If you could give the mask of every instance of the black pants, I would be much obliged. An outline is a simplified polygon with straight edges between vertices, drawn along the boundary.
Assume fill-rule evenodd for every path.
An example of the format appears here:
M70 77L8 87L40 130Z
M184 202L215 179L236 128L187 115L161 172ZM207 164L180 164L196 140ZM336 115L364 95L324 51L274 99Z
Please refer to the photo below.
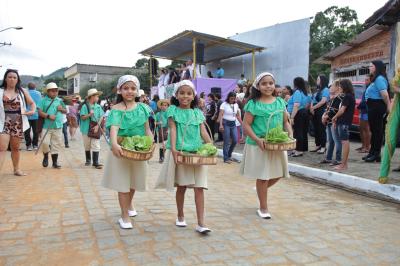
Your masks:
M30 128L25 131L24 134L26 145L27 147L32 145L34 146L38 146L38 142L37 125L37 121L39 120L29 120ZM31 137L31 129L33 133L33 140Z
M68 139L68 123L66 122L63 124L62 133L63 131L64 141L65 146L67 146L69 144Z
M368 99L367 103L368 109L368 121L371 133L371 146L369 154L377 156L380 156L381 148L383 143L384 125L384 117L386 113L387 108L383 100Z
M321 147L325 148L326 144L326 128L324 124L322 122L322 116L324 112L324 107L322 107L315 110L313 117L312 115L312 120L314 128L315 136L315 143L317 147Z
M214 140L215 132L215 120L210 119L213 117L207 117L206 120L206 122L209 128L207 128L207 131L212 139L213 140ZM210 131L211 129L211 133Z
M309 117L308 112L309 111L304 108L299 110L294 118L293 134L295 139L296 139L296 151L308 151L308 139Z

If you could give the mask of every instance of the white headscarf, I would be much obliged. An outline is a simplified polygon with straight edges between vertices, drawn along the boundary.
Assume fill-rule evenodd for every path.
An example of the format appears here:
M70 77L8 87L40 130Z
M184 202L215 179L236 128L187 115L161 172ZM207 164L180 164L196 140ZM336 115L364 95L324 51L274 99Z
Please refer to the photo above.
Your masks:
M117 89L119 90L124 83L131 81L134 83L138 91L140 88L140 83L137 77L132 75L124 75L119 78L117 85Z
M186 85L187 86L188 86L193 90L195 97L197 94L194 84L189 80L183 80L175 84L175 85L173 93L174 97L178 97L177 96L176 94L179 88Z
M271 76L274 81L275 81L275 79L272 73L268 72L263 72L259 74L254 81L252 85L252 86L258 90L259 90L258 85L258 84L263 77L267 76Z

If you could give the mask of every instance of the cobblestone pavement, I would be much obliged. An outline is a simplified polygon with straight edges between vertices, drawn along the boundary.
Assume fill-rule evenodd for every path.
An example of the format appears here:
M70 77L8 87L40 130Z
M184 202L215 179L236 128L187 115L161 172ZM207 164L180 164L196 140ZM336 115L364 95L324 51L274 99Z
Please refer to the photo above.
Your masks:
M83 165L83 153L80 141L73 141L61 156L62 169L42 169L40 156L34 156L32 152L22 152L23 168L30 176L18 177L11 175L11 163L9 158L0 176L0 265L202 265L350 265L398 265L400 258L400 206L368 198L333 188L295 178L283 180L270 190L270 207L273 220L263 220L256 216L257 200L253 182L237 175L238 166L220 164L209 168L209 189L206 193L206 223L213 231L208 237L200 236L193 230L196 223L193 192L188 190L185 207L188 228L176 228L174 224L176 212L174 193L151 189L147 192L135 194L135 205L139 215L134 219L134 230L120 230L116 222L120 212L115 191L104 189L100 184L102 171ZM150 163L149 187L153 187L160 168L154 157Z

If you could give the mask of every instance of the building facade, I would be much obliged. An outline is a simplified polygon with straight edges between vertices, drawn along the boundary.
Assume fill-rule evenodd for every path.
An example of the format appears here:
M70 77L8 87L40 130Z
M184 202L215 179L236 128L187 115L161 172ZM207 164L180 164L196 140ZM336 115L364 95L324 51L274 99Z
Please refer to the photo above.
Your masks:
M102 65L98 65L82 64L76 63L70 67L64 72L64 76L67 80L67 89L68 95L79 93L82 88L88 85L94 88L100 82L104 82L111 81L128 72L132 72L133 68L129 67L109 66Z

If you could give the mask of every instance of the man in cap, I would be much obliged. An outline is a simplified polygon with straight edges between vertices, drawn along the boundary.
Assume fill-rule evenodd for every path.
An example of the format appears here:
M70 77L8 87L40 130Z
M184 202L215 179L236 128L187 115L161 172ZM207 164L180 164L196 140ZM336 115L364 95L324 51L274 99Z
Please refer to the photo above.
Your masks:
M48 154L51 153L52 161L52 167L58 169L62 167L57 163L58 159L58 154L61 148L62 138L62 128L63 126L62 115L67 113L66 107L62 99L58 97L58 87L55 82L50 82L45 86L44 92L46 95L42 100L38 107L39 111L39 115L44 118L43 129L47 130L47 134L43 140L42 147L43 155L44 155L42 163L43 167L48 167Z

